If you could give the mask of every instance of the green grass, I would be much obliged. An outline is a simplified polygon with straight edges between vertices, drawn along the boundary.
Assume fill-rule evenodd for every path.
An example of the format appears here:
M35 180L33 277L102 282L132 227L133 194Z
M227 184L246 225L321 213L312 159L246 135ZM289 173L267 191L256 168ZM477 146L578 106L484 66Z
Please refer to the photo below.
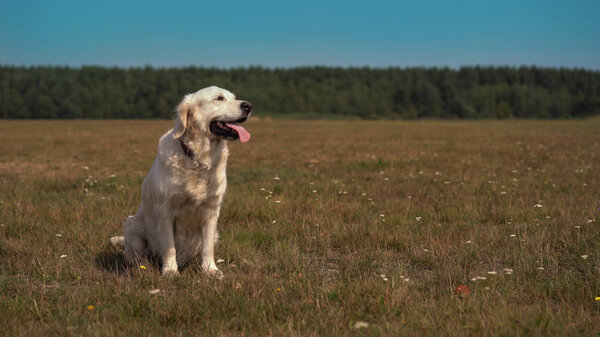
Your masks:
M220 281L205 277L196 258L175 278L162 278L155 260L144 262L145 269L125 266L121 252L108 246L108 237L121 233L124 220L138 208L142 180L154 159L158 137L172 125L165 121L2 121L0 127L0 328L4 335L96 335L100 336L165 335L342 335L497 336L600 335L600 248L600 119L563 121L271 121L249 121L247 127L253 138L248 144L230 143L229 184L220 219L221 242L215 251L225 278ZM467 285L470 294L456 293L457 285ZM368 328L353 329L357 320L369 323Z

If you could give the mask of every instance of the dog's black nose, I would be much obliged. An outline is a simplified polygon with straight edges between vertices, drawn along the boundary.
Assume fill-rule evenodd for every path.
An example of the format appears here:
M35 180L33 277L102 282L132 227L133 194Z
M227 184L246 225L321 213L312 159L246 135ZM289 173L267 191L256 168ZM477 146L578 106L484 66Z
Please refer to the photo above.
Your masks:
M252 103L247 101L243 101L240 106L243 111L247 113L250 113L252 109Z

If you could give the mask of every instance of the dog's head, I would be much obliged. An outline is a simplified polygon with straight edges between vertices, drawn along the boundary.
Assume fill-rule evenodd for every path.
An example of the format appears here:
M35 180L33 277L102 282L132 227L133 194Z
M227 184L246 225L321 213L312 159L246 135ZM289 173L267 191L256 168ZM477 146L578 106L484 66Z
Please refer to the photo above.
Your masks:
M205 133L209 138L216 139L239 140L245 143L249 140L250 135L240 124L247 120L251 114L252 104L247 101L239 100L229 91L215 86L211 86L200 90L194 93L186 95L177 108L177 116L173 136L179 138L189 131Z

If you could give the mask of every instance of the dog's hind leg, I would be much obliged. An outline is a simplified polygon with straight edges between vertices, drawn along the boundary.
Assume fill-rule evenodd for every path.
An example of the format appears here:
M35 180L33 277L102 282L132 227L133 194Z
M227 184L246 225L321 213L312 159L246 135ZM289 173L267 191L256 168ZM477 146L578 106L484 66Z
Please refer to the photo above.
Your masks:
M124 246L124 253L126 260L130 263L135 263L144 257L147 252L146 250L148 245L144 235L142 231L141 232L141 227L136 216L131 216L126 220L125 227L125 235L123 240ZM115 241L119 241L119 239L115 239ZM111 241L112 242L114 238L112 238Z

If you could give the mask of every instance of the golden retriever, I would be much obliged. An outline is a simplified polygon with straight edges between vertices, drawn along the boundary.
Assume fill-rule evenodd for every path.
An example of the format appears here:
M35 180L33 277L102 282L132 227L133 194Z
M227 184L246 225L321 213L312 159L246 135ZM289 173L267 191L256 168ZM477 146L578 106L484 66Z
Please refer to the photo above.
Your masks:
M230 92L215 85L185 96L177 108L175 126L160 138L156 158L142 185L142 201L137 213L126 220L124 236L117 236L110 239L112 245L124 247L124 254L128 262L133 263L149 253L158 255L162 262L162 275L178 274L178 269L200 252L202 260L201 264L203 272L221 278L222 272L218 270L214 258L214 248L218 238L217 225L221 205L226 188L226 166L228 155L226 140L239 140L244 143L249 140L250 134L239 124L247 120L252 110L252 103L238 99Z

